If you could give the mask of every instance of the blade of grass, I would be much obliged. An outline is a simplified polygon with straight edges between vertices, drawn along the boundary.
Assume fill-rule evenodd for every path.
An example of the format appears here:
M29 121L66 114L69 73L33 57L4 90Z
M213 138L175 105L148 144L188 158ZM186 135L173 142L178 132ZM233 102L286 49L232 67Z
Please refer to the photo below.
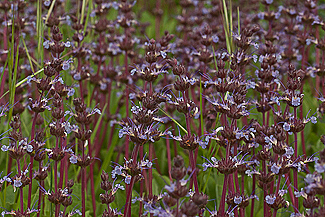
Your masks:
M53 0L47 14L45 21L46 24L53 10L56 0Z
M230 22L229 23L228 29L230 29L230 33L229 35L231 36L231 40L232 42L233 27L232 11L232 1L230 0L229 3L229 14L228 14ZM232 46L232 43L231 44Z
M92 1L93 0L89 0L88 5L87 15L86 18L84 28L84 33L86 33L87 28L90 16L90 14L92 10L92 4L93 6ZM92 34L91 35L92 31L92 28L89 33L88 31L88 37L86 38L91 38ZM82 40L81 43L81 47L85 41L86 40Z
M13 105L14 103L15 94L16 88L16 84L15 86L17 75L19 58L19 42L18 42L16 50L15 63L13 73L13 75L10 74L10 78L12 78L10 86L10 92L9 105ZM13 106L12 106L9 111L8 120L8 125L10 121L13 113ZM12 47L13 48L14 46L14 41ZM11 54L14 55L14 52Z
M164 109L159 108L160 112L161 111L167 116L176 124L180 127L182 131L184 131L187 135L187 130L178 122L163 110Z
M36 63L39 68L41 66L34 60L33 62L33 59L30 55L28 51L28 48L27 47L23 36L21 36L21 39L23 43L26 53L27 57L29 61L30 66L33 73L35 72L32 62Z
M91 138L91 144L93 144L94 140L96 135L101 121L103 117L104 112L101 112L101 113L100 117L99 117L93 132L92 131ZM102 111L105 111L108 104L109 103L106 103L103 108Z
M15 85L14 84L15 88L16 88L23 84L23 83L27 82L28 78L27 76L26 78L25 78L19 82ZM37 75L41 72L44 71L44 68L43 68L39 70L32 75L30 76L33 77ZM0 98L1 99L7 94L11 91L6 91Z
M84 17L86 4L86 0L83 0L82 5L81 15L80 20L80 24L83 24Z
M227 50L230 55L234 49L234 46L232 36L233 31L232 12L232 1L230 0L229 3L230 7L229 10L229 14L228 11L226 1L227 0L222 0L222 2L220 3L223 7L223 11L222 9L221 11L223 19L223 25L225 33L226 39Z
M37 59L37 60L41 59L41 63L43 63L44 54L44 50L42 45L43 37L43 31L42 24L43 26L42 17L42 1L40 0L38 0L37 5L37 13L36 28L38 44L37 51L38 51L36 55ZM40 66L39 68L41 68Z
M223 8L223 11L221 8L221 11L223 19L223 25L225 33L226 42L227 50L230 55L231 51L231 48L229 38L229 24L228 17L227 8L225 0L221 0L223 1L219 4L221 4Z
M239 7L237 7L237 11L238 23L238 35L240 35L240 14Z

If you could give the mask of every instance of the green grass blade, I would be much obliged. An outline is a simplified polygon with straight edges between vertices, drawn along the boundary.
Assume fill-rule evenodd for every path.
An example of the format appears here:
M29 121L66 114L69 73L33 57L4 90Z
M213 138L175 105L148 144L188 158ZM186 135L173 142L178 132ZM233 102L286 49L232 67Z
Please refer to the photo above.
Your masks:
M47 14L45 21L46 24L53 10L56 0L53 0Z
M237 7L237 11L238 23L238 35L240 35L240 14L239 7Z
M15 88L16 88L23 84L23 83L27 82L28 78L27 76L26 78L25 78L19 82L15 85L14 84ZM37 75L41 72L44 71L44 68L43 68L39 70L32 75L31 76L31 77L35 77ZM1 100L7 93L8 95L9 91L6 91L0 98Z
M159 108L160 112L161 111L167 116L175 123L179 126L181 130L187 134L187 130L178 122L163 110L164 109Z
M99 117L93 132L92 131L90 142L91 140L91 144L93 144L93 142L97 133L99 126L104 114L104 112L106 109L108 103L107 102L102 110L100 117Z
M92 11L92 0L89 0L88 5L87 15L86 18L84 28L84 32L85 34L88 26L88 24L89 20L91 11ZM90 38L91 36L91 32L89 33L88 31L88 37L86 38ZM81 43L81 47L85 41L86 40L82 40Z
M12 79L10 87L10 92L9 105L14 105L15 94L16 88L16 84L15 86L17 75L19 58L19 45L17 45L16 55L15 59L15 63L13 73L13 77L11 74L10 77L12 76ZM9 110L8 121L8 125L12 117L13 111L13 107L15 106L11 106L11 108ZM11 54L14 55L14 53Z
M29 54L28 49L27 47L23 36L21 36L21 39L23 43L26 53L27 57L29 61L30 66L33 73L35 72L34 69L32 62L32 58Z
M86 0L83 0L82 3L81 15L80 20L80 24L83 24L85 11L86 4Z
M37 13L36 28L38 44L36 56L37 60L41 60L41 62L43 62L44 54L44 50L42 45L43 39L43 31L42 24L43 26L42 17L42 1L40 0L38 0L37 5ZM41 68L40 66L39 68Z

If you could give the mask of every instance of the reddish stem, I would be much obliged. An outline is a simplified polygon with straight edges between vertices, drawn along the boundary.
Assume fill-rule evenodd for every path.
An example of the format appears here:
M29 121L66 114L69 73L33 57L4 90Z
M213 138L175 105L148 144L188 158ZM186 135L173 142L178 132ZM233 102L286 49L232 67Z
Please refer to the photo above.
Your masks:
M294 191L297 191L298 189L298 173L297 169L294 169L293 173L294 177ZM295 159L297 159L298 153L298 145L297 136L297 132L294 132L294 138L295 142L294 140L295 145L294 150ZM295 211L297 214L299 211L299 198L297 197L295 197L295 202L294 204L296 208ZM298 108L294 107L294 119L298 118L297 117L297 109Z
M23 188L21 187L19 188L20 198L20 211L22 212L24 211L23 192ZM21 176L21 170L20 159L17 159L18 175L20 178Z
M86 181L86 172L85 167L82 167L81 170L81 180L82 184L81 188L82 200L82 217L85 217L85 197ZM82 159L85 159L85 153L83 141L79 140L80 144L81 142L82 152Z
M124 217L131 217L131 204L132 192L135 181L135 178L132 176L130 183L130 184L127 189L127 195L124 215L126 216ZM139 145L135 144L132 154L132 163L135 164L136 164L136 161L139 150Z
M148 171L149 178L148 182L149 186L149 197L151 200L152 196L152 175L153 177L152 172L152 168L149 168ZM153 144L149 143L149 160L151 163L152 159L153 149Z

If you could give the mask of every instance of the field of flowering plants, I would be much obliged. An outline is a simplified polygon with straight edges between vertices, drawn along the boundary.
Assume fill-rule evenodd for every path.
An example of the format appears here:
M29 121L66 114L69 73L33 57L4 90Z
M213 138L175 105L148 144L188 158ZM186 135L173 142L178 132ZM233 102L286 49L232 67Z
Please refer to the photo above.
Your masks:
M83 216L123 217L140 216L179 217L193 216L236 217L262 217L325 217L325 71L325 2L321 0L120 0L1 0L0 8L0 216L35 217L50 216L58 217Z

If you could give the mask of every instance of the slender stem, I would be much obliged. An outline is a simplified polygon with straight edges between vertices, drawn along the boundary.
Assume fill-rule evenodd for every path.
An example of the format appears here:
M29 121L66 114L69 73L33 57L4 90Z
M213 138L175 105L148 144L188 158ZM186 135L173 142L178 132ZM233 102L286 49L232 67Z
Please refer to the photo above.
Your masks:
M141 199L143 195L144 185L143 179L140 183L140 195ZM142 215L143 203L144 202L140 201L139 210L139 216L141 216ZM142 145L139 149L139 155L140 159L143 159L143 147ZM146 173L144 171L143 170L142 174Z
M267 216L268 210L268 206L266 202L265 198L267 195L267 187L265 183L263 183L263 191L264 195L263 196L264 212L264 216ZM267 172L266 166L266 163L264 159L262 162L262 166L263 174L265 177ZM264 114L264 112L262 113L263 119L263 126L267 125L266 124L265 112ZM262 94L262 101L264 101L264 94ZM264 147L263 148L264 150Z
M244 174L242 174L241 179L241 192L242 196L244 193L244 189L245 185L244 186L245 182L245 178ZM240 208L240 216L243 217L245 216L245 208Z
M200 192L199 191L198 183L197 178L196 166L195 164L193 152L192 150L189 151L190 157L190 162L192 167L192 171L194 171L193 174L193 178L195 190L196 193Z
M149 178L148 182L149 186L149 199L152 199L152 180L153 176L152 172L152 168L149 168L148 171ZM149 160L151 163L152 159L153 149L153 145L151 142L149 145Z
M294 177L294 191L298 191L298 173L297 169L294 169L293 173ZM295 159L297 159L298 155L298 145L297 136L297 132L294 132L294 138L295 142L294 140L295 146L294 151ZM299 198L297 197L295 197L295 204L294 204L296 208L295 211L296 213L299 212ZM297 109L298 108L294 107L294 119L298 118L297 117Z
M229 174L226 174L224 178L224 182L223 187L221 199L219 208L219 212L221 215L222 216L224 215L225 211L225 206L226 194L229 176Z
M131 202L133 186L135 182L135 177L132 176L130 183L127 189L127 195L124 215L126 216L124 217L131 217ZM136 161L139 150L139 145L135 144L132 154L132 159L133 164L136 164Z
M59 192L58 191L58 170L57 172L58 165L58 161L55 160L54 165L54 181L55 193ZM59 216L60 204L57 204L55 207L55 217L58 217ZM54 149L58 150L59 148L59 137L56 137L56 148Z
M92 200L93 212L93 216L96 217L96 199L95 195L94 182L94 175L93 177L94 170L93 172L94 168L93 170L94 165L92 164L90 164L90 172L89 170L90 176L90 184L91 188Z
M41 209L42 194L41 190L40 190L41 188L39 188L39 192L38 205L37 209L39 210ZM42 169L42 161L39 161L39 173L41 173ZM41 216L40 215L40 211L37 213L37 217ZM41 187L43 187L42 182L42 180L40 183Z
M60 167L60 174L58 187L61 188L62 188L63 184L64 173L65 165L67 162L67 156L63 156L65 157L61 160Z
M85 205L85 197L86 181L86 171L85 167L82 167L81 170L81 180L82 184L81 188L82 200L82 217L85 217L86 208ZM82 157L83 161L85 159L85 155L84 144L82 140L79 140L80 144L81 142L82 152Z
M169 135L167 135L166 138L166 144L167 154L168 170L169 177L170 181L172 181L171 172L170 174L171 168L171 153L170 146Z
M126 85L125 95L126 113L126 117L130 118L129 113L129 87L130 86ZM124 64L125 70L125 75L127 75L129 74L128 67L128 52L129 51L125 50ZM125 157L128 158L129 156L129 137L127 134L125 142ZM125 32L125 39L127 44L128 36L128 30L126 27Z
M132 191L135 180L134 176L133 178L132 176L130 183L127 194L126 203L125 207L126 207L125 211L124 213L125 217L131 217L131 205Z
M23 188L21 187L19 188L20 198L20 211L23 212L24 210L24 206L23 202L24 204L23 197ZM17 159L18 175L20 178L21 176L21 168L20 159Z
M197 179L197 174L195 162L193 152L191 149L189 152L190 155L189 158L193 173L191 180L193 180L195 189L195 192L198 193L199 191ZM186 121L187 133L190 137L191 133L190 118L189 110L185 115ZM184 90L183 95L183 99L186 104L187 102L187 100L186 93Z
M33 172L33 167L34 157L32 156L31 155L30 160L29 177L30 179L28 195L28 201L27 208L30 209L31 203L32 188ZM38 114L39 113L35 113L33 119L32 123L31 136L31 142L34 142L35 131L36 121Z
M94 182L93 163L92 163L89 165L90 167L89 175L90 179L91 192L92 200L93 212L93 216L96 217L96 212L95 214L96 208L96 199L95 195ZM92 156L92 151L93 149L90 138L89 140L88 138L88 155L91 156ZM86 168L85 171L85 183L87 184L86 172ZM89 126L86 126L86 129L89 130ZM84 152L83 155L85 155ZM84 151L84 146L83 149ZM95 144L94 145L95 147Z
M281 180L281 175L277 176L279 177L277 182L277 186L275 196L277 196L279 192ZM273 217L276 217L277 212L276 208L273 213Z
M177 217L178 216L179 204L179 199L177 199L176 210L176 215L175 216Z

